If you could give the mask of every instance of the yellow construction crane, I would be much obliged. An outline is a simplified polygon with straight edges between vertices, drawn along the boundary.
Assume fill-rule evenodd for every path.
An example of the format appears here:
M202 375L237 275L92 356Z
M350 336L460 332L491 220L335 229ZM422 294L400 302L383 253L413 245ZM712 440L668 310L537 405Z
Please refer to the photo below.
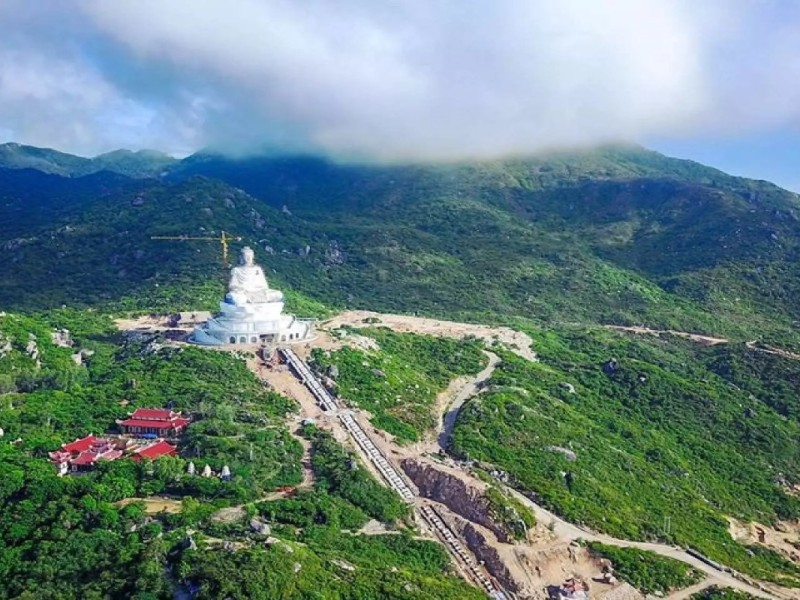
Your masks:
M244 238L240 236L234 236L222 231L220 237L200 236L190 236L186 235L174 236L151 236L150 239L157 240L199 241L216 241L220 243L222 247L222 253L223 263L227 264L228 254L228 246L231 241L240 241Z

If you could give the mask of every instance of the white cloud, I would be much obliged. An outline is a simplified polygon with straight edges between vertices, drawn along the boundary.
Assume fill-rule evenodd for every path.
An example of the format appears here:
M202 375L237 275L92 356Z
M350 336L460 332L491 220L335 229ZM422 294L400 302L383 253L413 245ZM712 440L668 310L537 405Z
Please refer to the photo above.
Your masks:
M22 131L30 142L45 145L66 144L73 147L96 143L97 123L95 116L99 111L124 110L123 103L113 87L107 84L100 75L88 68L73 61L13 51L0 52L0 121L13 131Z
M727 130L797 120L799 110L800 34L774 1L712 0L698 4L685 0L495 0L383 3L365 1L213 0L80 0L84 19L73 18L60 43L47 36L47 25L66 14L57 2L45 3L43 10L0 11L0 26L23 13L28 40L0 41L0 61L24 45L26 58L0 62L0 128L30 139L51 139L67 148L145 145L184 150L206 144L241 150L265 144L382 159L483 157L535 151L550 147L642 138L698 129ZM28 104L49 117L38 127Z
M287 2L175 0L168 3L150 1L87 2L83 5L99 27L145 60L162 60L191 73L211 73L219 84L251 98L248 115L257 129L288 123L302 131L308 144L330 152L391 158L478 156L530 151L550 146L635 137L652 128L681 122L701 108L706 100L695 41L679 4L643 0L532 2L449 2L390 6L363 2Z

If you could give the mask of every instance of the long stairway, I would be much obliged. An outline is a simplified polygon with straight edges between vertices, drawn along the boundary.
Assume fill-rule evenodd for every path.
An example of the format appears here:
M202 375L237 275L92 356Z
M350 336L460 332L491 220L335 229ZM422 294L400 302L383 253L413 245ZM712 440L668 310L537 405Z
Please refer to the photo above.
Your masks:
M417 496L398 469L393 466L354 417L352 412L343 407L341 401L332 395L313 374L307 364L290 348L280 348L279 352L284 361L289 365L295 375L308 389L325 412L336 416L368 460L374 465L388 485L398 493L404 501L412 504ZM417 513L421 518L437 535L465 573L495 600L508 600L508 595L497 587L466 551L463 545L439 515L434 508L428 505L421 505L416 508Z

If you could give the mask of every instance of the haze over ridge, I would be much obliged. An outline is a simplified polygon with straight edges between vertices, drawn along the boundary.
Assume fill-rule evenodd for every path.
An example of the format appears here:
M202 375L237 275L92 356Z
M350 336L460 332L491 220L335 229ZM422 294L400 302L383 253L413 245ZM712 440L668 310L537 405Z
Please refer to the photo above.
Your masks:
M9 0L0 7L0 23L7 33L0 42L0 138L90 155L120 147L151 147L181 155L209 146L236 153L268 148L386 161L488 158L561 147L622 141L643 142L710 136L722 140L744 134L795 128L800 118L800 34L800 8L784 2L710 1L700 5L683 0L614 0L601 5L583 0L522 2L380 5L354 0L333 4L317 0L300 4L274 0L234 0L223 5L207 0L177 0L171 3L81 0L68 6L46 0L37 3Z

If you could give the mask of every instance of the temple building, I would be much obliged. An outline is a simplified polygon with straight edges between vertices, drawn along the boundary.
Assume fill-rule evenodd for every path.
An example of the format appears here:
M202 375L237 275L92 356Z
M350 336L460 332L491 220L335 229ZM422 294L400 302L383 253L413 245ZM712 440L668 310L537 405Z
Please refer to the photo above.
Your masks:
M187 418L182 417L181 413L164 409L138 408L126 420L116 421L122 433L139 437L149 436L160 437L174 437L180 434L191 421Z
M239 264L231 269L228 292L220 304L220 311L195 329L188 340L197 344L217 346L232 344L239 345L295 343L315 338L315 319L301 319L283 313L284 301L282 292L269 287L263 269L254 262L254 252L250 247L244 247L241 252Z
M73 473L92 469L98 461L113 461L123 456L125 443L91 435L85 437L63 445L58 451L48 453L51 461L57 468L59 475L66 474L69 470Z
M56 467L59 476L92 470L98 462L107 461L113 461L121 458L128 457L135 461L148 460L155 460L162 456L177 456L177 448L163 439L149 440L145 441L120 438L103 438L90 435L62 445L60 449L49 453L50 460Z
M164 440L157 440L152 443L135 449L131 455L132 459L137 462L146 459L151 460L155 460L163 456L177 456L177 448Z

